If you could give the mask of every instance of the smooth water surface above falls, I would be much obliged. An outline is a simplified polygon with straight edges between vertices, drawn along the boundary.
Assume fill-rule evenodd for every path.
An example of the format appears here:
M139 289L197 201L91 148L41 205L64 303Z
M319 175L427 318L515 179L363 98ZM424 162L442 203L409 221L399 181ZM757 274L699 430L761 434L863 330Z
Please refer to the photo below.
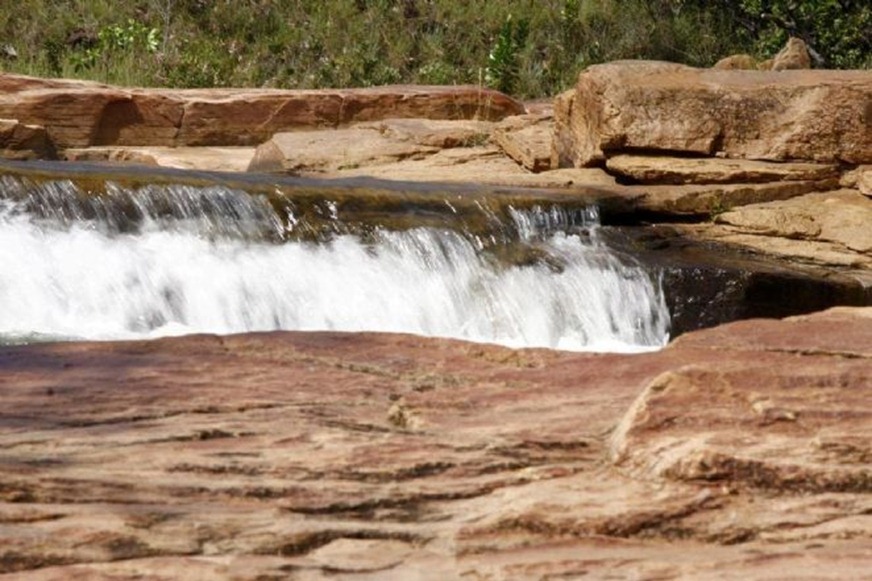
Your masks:
M598 239L595 210L569 212L553 209L509 210L502 219L490 214L487 219L504 222L489 235L428 226L393 231L380 227L351 231L328 199L313 211L332 224L327 236L297 236L308 227L301 209L290 204L279 210L265 198L222 186L153 185L129 189L109 183L105 190L93 195L67 180L37 181L3 175L0 179L0 337L6 342L52 339L130 339L199 332L226 333L282 329L402 332L505 344L576 350L638 351L662 346L668 338L669 317L658 281L631 260L617 255Z

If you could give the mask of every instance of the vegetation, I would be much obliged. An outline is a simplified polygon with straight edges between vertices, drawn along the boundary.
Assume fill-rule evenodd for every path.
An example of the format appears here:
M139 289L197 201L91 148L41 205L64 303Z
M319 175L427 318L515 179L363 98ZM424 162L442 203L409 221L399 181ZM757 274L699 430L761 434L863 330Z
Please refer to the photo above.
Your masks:
M0 0L0 69L34 75L84 78L119 84L185 87L244 86L308 88L406 83L439 84L485 83L520 97L550 96L570 86L579 71L590 64L624 58L651 58L708 66L724 55L747 51L761 58L772 56L791 34L803 37L815 50L821 65L845 68L872 67L872 9L865 0L462 0L132 0Z

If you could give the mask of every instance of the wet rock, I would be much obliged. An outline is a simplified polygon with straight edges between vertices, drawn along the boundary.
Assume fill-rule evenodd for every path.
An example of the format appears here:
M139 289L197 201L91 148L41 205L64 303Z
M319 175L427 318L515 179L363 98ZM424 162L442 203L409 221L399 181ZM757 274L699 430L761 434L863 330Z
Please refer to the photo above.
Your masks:
M617 153L639 151L672 154L676 153L778 161L793 160L824 162L868 163L872 158L872 134L861 120L868 118L868 104L872 95L872 77L866 71L792 70L765 72L698 69L670 63L639 61L623 61L589 67L580 76L573 93L559 97L555 103L555 156L561 165L584 166L598 164Z

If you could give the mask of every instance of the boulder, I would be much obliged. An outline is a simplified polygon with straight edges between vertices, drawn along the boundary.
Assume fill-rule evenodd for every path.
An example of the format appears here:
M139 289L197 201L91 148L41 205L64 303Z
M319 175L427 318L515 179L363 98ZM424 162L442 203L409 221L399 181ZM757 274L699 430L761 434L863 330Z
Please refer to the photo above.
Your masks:
M528 115L509 117L498 124L493 134L493 140L505 154L530 171L537 173L552 169L551 152L551 146L553 130L553 115L544 115L528 114Z
M186 337L145 342L56 343L0 348L0 574L11 580L256 578L429 579L657 578L664 579L742 578L862 578L867 575L872 527L869 463L872 419L872 313L869 308L835 310L786 320L749 320L686 335L660 352L633 355L577 354L543 350L524 350L402 335L300 332Z
M643 150L648 153L685 154L778 161L798 160L828 163L841 162L856 164L872 162L872 132L869 127L872 110L872 73L865 71L810 70L754 71L698 69L670 63L642 61L621 61L591 67L581 73L574 91L560 96L555 101L555 134L552 157L561 165L586 166L600 164L610 156Z
M737 159L715 158L688 158L620 154L609 158L606 162L606 166L609 171L633 182L649 184L677 184L754 183L780 181L825 180L839 177L839 169L835 164L794 163L779 163Z
M56 155L54 147L46 132L44 127L37 125L25 125L16 120L0 119L0 156L9 159L53 159Z
M785 46L772 60L770 70L811 69L811 57L807 45L802 39L795 37L790 37Z
M746 54L736 54L724 58L716 62L712 67L713 69L728 70L758 70L758 64L755 58Z

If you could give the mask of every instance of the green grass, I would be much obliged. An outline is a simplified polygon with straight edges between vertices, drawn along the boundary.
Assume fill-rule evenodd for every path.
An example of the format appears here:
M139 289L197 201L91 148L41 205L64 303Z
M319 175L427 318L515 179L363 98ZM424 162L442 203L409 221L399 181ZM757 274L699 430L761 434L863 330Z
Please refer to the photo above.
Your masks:
M16 0L0 0L0 45L10 44L18 54L17 59L0 58L0 69L39 76L83 78L124 85L187 87L233 86L299 88L352 87L399 83L440 84L489 84L521 98L551 96L571 86L580 70L591 64L625 58L644 58L670 60L705 67L733 52L769 51L781 32L742 28L736 8L731 3L684 0L171 0ZM855 43L840 64L870 63L868 45Z

